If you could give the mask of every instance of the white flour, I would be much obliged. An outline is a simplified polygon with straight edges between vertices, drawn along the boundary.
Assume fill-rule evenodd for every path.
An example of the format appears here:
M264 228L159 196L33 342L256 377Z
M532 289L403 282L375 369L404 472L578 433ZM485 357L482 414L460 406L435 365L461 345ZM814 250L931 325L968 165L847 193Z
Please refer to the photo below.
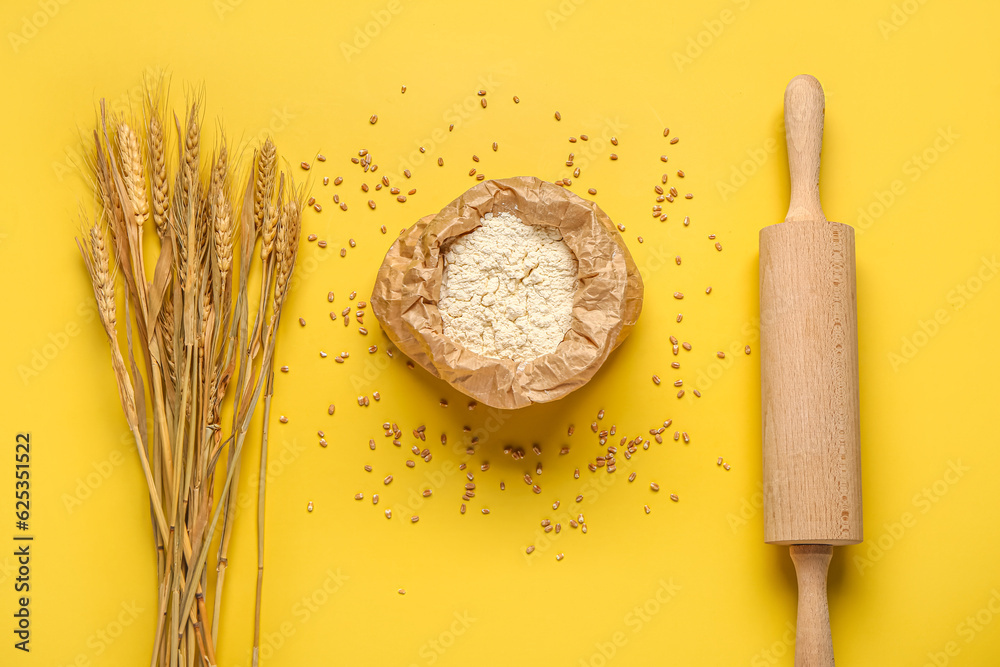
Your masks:
M439 309L442 315L445 335L472 351L487 357L526 361L554 351L570 327L574 292L577 284L578 263L557 229L526 224L512 214L504 212L494 216L486 214L480 227L454 240L446 250Z

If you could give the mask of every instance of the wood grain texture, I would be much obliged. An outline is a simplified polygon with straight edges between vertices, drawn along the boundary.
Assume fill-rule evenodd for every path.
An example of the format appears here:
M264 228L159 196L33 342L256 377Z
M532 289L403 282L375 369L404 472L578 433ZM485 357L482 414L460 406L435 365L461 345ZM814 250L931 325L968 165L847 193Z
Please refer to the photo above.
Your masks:
M826 545L792 545L789 551L795 567L798 586L798 606L796 628L795 663L796 667L835 667L827 595L827 581L829 565L831 561L833 547Z
M790 174L792 190L789 221L764 228L760 233L761 362L765 540L777 544L850 544L862 542L862 529L854 233L850 226L826 221L819 203L818 180L823 111L823 91L812 77L799 76L792 80L785 95Z
M792 79L786 88L784 100L785 126L791 190L786 222L825 220L821 205L818 186L825 110L825 98L822 87L814 77L807 75L799 75Z
M761 370L765 534L767 542L781 544L805 543L852 544L862 541L862 527L857 346L853 228L832 221L781 223L760 231Z

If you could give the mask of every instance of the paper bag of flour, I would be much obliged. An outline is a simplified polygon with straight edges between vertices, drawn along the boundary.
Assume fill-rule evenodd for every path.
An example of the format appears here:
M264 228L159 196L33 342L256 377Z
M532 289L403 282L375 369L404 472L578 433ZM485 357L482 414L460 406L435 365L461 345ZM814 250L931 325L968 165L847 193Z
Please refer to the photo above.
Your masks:
M378 273L372 297L372 310L393 343L416 363L477 401L505 410L559 399L589 381L611 353L628 335L640 314L643 297L643 282L626 246L611 220L594 202L588 201L559 186L530 176L480 182L436 214L421 218L392 244ZM498 215L506 211L528 224L557 228L576 261L577 277L568 329L553 351L527 360L488 357L470 350L446 334L440 304L446 252L452 242L478 228L486 214Z

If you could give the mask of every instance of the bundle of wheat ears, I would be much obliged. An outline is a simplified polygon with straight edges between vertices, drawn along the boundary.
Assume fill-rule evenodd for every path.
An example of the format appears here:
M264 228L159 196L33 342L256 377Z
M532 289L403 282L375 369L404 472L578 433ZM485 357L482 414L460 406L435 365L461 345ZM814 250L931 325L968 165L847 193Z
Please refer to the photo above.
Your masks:
M258 488L258 566L253 661L257 665L263 573L264 501L268 421L273 385L273 359L277 332L298 250L302 193L277 167L276 149L270 138L256 151L242 187L222 136L218 138L211 161L204 165L199 103L192 103L182 118L172 118L178 136L176 169L168 155L168 130L157 95L151 94L137 118L110 117L102 101L91 166L99 213L85 220L85 239L80 245L110 347L113 370L124 415L135 442L148 490L157 560L158 612L150 665L189 667L215 664L228 548L234 522L242 452L255 407L263 396L264 409ZM155 258L143 253L150 218L159 242ZM217 568L214 590L209 590L208 566ZM118 301L124 302L124 318L118 315Z

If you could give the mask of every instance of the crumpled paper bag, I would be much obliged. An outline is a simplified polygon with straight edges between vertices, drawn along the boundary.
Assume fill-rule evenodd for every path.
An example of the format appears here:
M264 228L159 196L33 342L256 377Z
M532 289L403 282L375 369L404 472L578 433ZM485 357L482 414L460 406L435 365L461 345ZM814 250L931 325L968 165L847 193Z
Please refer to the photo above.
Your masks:
M629 334L640 313L643 299L643 282L622 237L606 214L593 202L581 198L564 188L531 176L482 181L443 208L439 213L421 218L391 245L378 273L371 302L375 316L393 343L416 363L479 402L506 410L559 399L589 381L611 353ZM530 224L557 227L578 261L578 278L570 329L554 352L526 361L488 358L472 352L443 335L443 322L438 306L444 267L444 249L450 241L479 227L481 218L487 213L498 215L506 210Z

